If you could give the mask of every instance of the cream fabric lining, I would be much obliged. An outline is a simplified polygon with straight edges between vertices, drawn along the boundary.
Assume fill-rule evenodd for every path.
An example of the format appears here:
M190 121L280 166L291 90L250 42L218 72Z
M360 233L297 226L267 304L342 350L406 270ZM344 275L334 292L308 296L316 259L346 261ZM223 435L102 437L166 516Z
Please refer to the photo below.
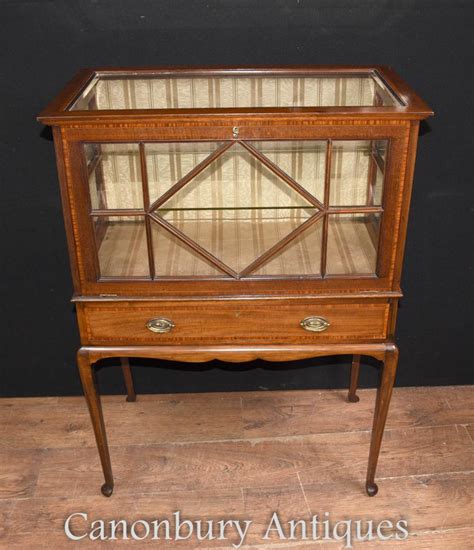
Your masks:
M284 236L294 228L292 221L265 222L257 225L249 221L237 224L229 220L215 222L188 222L180 227L186 234L197 240L205 248L234 268L243 268L268 248L268 239L273 240L272 235ZM369 233L367 217L363 216L332 216L329 225L327 267L327 274L375 273L376 250ZM116 221L110 223L99 250L101 276L122 276L127 277L148 276L148 260L144 222ZM156 275L161 277L226 275L152 221L153 243ZM320 270L322 223L320 219L264 265L255 271L253 275L318 275Z
M389 105L396 104L383 84L370 76L356 77L229 77L187 78L183 77L169 78L132 78L128 77L104 79L100 78L72 105L72 110L137 109L231 108L276 107L360 106Z
M237 143L178 192L164 207L169 208L202 208L271 207L306 206L308 202ZM104 144L99 168L92 172L90 179L90 188L92 208L99 208L101 203L100 193L107 208L143 208L140 160L137 144ZM330 205L367 205L367 195L370 154L370 142L366 141L334 142L331 171ZM320 201L324 201L324 187L326 147L324 142L304 142L297 144L290 142L271 144L256 141L255 145L264 154ZM217 148L218 144L206 144L205 150L194 144L147 144L146 149L146 161L150 198L152 202L160 196ZM375 205L381 205L383 185L383 175L377 167L377 183L375 187ZM98 191L98 169L102 169L105 188L102 192Z

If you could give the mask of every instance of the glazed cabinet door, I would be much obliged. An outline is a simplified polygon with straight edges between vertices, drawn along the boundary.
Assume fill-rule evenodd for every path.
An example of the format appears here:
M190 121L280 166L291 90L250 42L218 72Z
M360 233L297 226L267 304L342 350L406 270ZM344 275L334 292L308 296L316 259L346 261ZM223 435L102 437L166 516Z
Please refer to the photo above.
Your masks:
M77 235L78 248L88 251L84 279L97 288L125 289L127 283L152 294L155 283L217 284L232 281L241 285L265 282L267 286L281 281L310 281L314 288L355 288L362 281L372 281L374 288L390 287L389 266L396 242L393 233L397 212L397 194L400 190L400 163L390 165L391 148L400 156L403 140L386 135L360 139L319 138L313 139L237 139L165 141L81 141L74 144L74 162L80 163L75 213L82 228Z
M329 277L376 276L379 234L383 211L382 204L387 140L338 141L276 141L148 143L142 144L145 163L141 164L139 144L85 144L84 151L87 161L91 209L100 279L123 278L231 277L238 279L256 277Z

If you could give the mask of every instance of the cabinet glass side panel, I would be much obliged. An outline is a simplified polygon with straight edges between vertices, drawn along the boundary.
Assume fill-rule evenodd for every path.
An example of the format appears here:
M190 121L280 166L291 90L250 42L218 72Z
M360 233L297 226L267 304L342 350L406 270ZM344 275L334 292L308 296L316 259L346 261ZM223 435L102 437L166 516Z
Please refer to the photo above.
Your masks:
M324 74L278 75L247 75L203 76L190 74L186 76L164 76L157 74L97 74L70 106L69 110L189 109L245 108L266 107L270 108L321 107L373 107L396 106L403 105L375 71Z

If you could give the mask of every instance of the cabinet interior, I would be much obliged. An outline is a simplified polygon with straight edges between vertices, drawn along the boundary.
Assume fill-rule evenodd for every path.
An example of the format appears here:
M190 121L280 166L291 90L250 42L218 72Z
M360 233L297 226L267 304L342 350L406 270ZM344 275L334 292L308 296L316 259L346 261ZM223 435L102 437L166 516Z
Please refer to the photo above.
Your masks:
M218 142L84 143L90 201L90 214L94 232L101 278L272 277L304 277L376 276L378 242L383 213L383 196L388 140L247 141Z

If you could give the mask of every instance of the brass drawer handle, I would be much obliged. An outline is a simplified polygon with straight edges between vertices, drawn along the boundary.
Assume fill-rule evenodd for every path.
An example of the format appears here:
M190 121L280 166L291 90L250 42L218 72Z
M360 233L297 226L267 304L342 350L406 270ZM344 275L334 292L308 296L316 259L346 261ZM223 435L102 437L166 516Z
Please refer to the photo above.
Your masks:
M313 317L308 317L304 319L300 322L300 326L304 329L308 331L315 332L323 332L329 328L330 324L325 318L316 316L311 316Z
M171 331L176 325L170 320L165 318L155 318L149 320L146 324L146 328L152 332L157 333L166 333Z

